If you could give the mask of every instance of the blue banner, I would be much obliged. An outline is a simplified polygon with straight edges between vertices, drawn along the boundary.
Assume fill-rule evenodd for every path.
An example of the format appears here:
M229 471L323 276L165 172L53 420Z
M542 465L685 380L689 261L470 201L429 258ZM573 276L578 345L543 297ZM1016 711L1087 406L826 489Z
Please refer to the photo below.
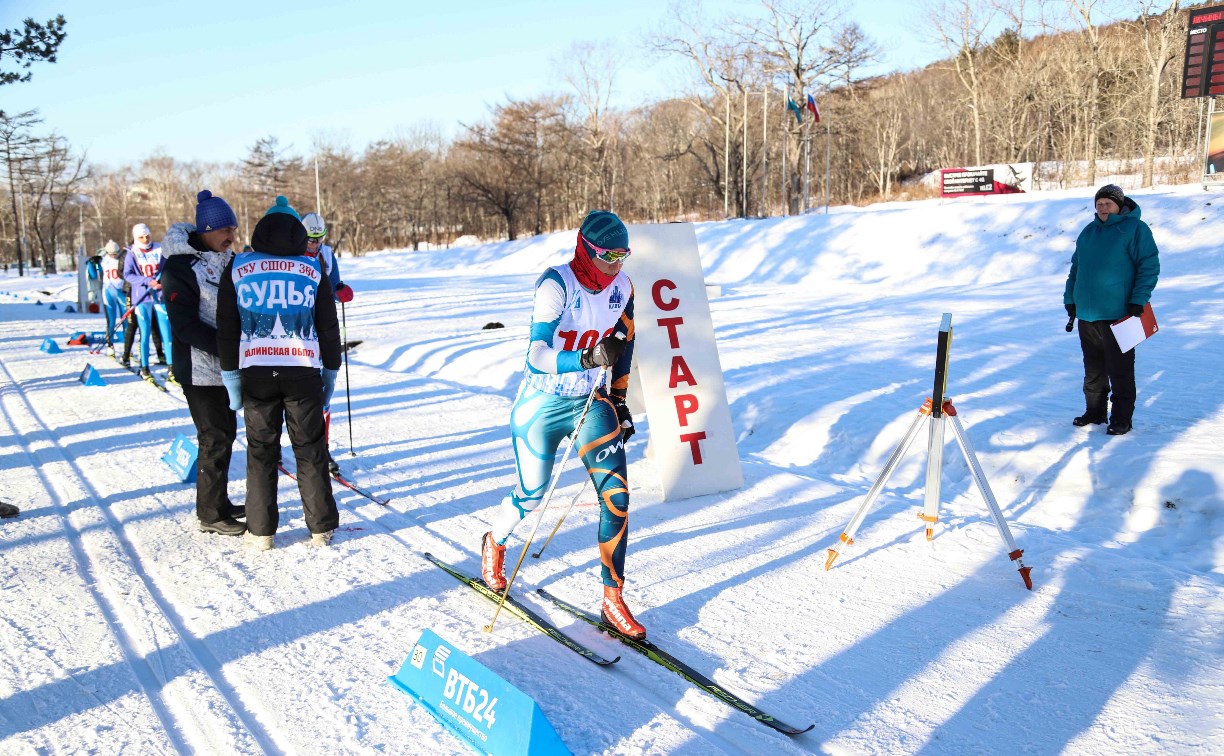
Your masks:
M197 474L198 449L195 443L180 433L165 454L161 457L162 461L173 470L182 482L195 482Z
M397 674L388 678L393 685L417 699L441 724L481 753L496 754L570 754L534 700L487 668L443 640L430 629L426 629Z

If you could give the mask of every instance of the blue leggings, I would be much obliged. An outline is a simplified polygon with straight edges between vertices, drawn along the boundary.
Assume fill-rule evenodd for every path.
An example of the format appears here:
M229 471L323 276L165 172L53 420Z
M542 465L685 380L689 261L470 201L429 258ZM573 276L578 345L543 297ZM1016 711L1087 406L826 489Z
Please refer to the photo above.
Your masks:
M140 332L140 361L142 367L149 367L149 358L151 318L156 316L165 356L168 363L173 364L170 324L164 303L145 302L135 306L134 310Z
M108 286L104 288L103 305L107 323L107 334L106 343L112 346L114 333L125 311L125 295L121 287L112 287Z
M575 428L586 402L586 396L570 398L552 395L524 386L511 411L511 430L519 483L505 498L494 522L494 537L503 544L514 526L540 503L549 484L558 449ZM603 581L606 586L622 586L628 534L629 498L625 452L615 408L601 391L592 403L578 435L576 452L581 458L594 484L600 503L600 521L598 539Z

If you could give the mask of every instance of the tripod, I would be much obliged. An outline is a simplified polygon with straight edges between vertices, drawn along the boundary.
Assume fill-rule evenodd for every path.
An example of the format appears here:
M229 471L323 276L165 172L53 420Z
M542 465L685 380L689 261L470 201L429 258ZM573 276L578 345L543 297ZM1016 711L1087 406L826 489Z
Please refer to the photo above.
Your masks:
M928 398L919 410L904 437L887 462L881 474L833 547L828 550L825 568L830 570L843 545L853 544L855 534L893 472L918 435L924 421L928 421L928 453L925 486L924 509L918 516L925 524L925 533L928 541L933 539L935 524L938 520L945 428L944 418L950 418L954 435L1000 535L1008 549L1008 557L1015 562L1027 589L1032 590L1031 567L1025 566L1022 560L1023 550L1019 548L1014 539L950 399L945 399L946 371L951 341L951 314L945 314L941 325L935 381L935 399Z

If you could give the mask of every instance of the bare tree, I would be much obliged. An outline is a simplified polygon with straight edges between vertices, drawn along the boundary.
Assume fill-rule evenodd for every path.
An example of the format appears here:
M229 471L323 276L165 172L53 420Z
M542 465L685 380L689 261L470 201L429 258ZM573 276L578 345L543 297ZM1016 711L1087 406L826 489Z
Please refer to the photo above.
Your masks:
M994 16L994 9L985 4L984 0L941 0L929 8L927 16L937 38L951 57L951 65L968 99L967 104L973 127L973 164L982 165L984 83L980 71L985 37L988 27Z
M1133 24L1137 36L1141 39L1147 71L1145 82L1148 89L1148 96L1144 115L1143 164L1142 187L1152 186L1157 135L1162 113L1165 108L1161 98L1162 81L1169 63L1173 60L1178 40L1183 34L1180 0L1173 0L1163 13L1154 12L1154 0L1140 0L1138 18Z
M19 276L24 276L25 258L23 240L24 229L18 229L22 214L18 206L19 188L34 159L41 140L32 134L32 129L42 122L35 110L9 115L0 109L0 157L3 161L9 188L14 222L14 247Z

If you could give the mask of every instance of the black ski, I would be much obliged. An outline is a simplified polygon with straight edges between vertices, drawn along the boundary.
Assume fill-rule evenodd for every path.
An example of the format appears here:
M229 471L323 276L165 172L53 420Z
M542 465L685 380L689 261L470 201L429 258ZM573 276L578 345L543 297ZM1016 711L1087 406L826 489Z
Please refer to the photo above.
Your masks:
M512 597L507 596L504 607L509 611L574 652L599 665L606 666L619 661L620 657L609 660L584 646L563 633L552 623ZM426 552L424 557L460 581L495 603L501 601L501 595L490 588L482 580L465 574L454 567Z
M623 634L603 622L599 617L572 605L550 594L542 588L536 592L567 612L616 638L653 661L672 671L713 696L779 732L789 735L802 734L813 728L814 724L801 729L782 722L726 690L688 665L672 656L648 640L638 640Z
M376 503L384 506L388 506L391 500L390 498L381 498L349 481L340 474L330 474L331 478L342 485L356 493ZM296 481L296 476L294 472L289 470L282 462L278 464L280 472Z

